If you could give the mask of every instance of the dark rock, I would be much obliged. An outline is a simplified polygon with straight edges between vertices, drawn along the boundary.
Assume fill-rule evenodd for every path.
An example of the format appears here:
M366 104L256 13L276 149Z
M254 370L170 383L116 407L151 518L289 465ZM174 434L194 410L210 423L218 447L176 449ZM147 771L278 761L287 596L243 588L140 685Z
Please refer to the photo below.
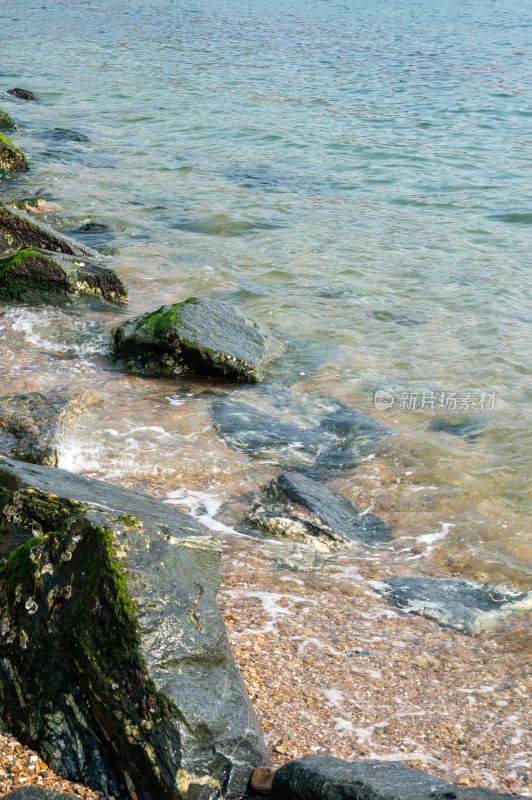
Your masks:
M10 207L4 204L0 204L0 233L9 247L34 247L84 258L99 259L99 254L95 251L54 230L53 228L18 209Z
M17 125L6 112L0 109L0 131L9 130L21 130Z
M127 302L127 287L115 271L99 263L81 261L79 256L75 257L32 247L26 247L0 261L0 300L6 302L46 303L77 298L123 304Z
M28 101L32 101L37 100L33 93L29 90L21 88L13 88L8 90L7 89L7 93L20 99Z
M476 417L470 417L456 416L458 417L434 418L429 422L428 429L432 431L441 432L457 436L463 436L469 441L475 441L479 436L481 431L484 426L484 421Z
M200 374L241 381L258 381L262 376L265 363L281 352L281 345L268 328L245 317L231 305L206 299L190 298L183 302L162 307L156 311L125 322L113 331L115 353L123 362L127 370L144 376L167 375Z
M0 542L10 551L16 539L23 541L0 570L0 723L34 750L59 774L122 800L152 800L241 798L255 767L270 763L259 726L233 659L223 622L215 601L220 559L219 543L194 520L142 495L45 467L32 466L0 456Z
M354 467L361 456L375 448L381 439L391 433L371 417L360 413L332 398L309 395L272 384L253 387L242 387L237 391L217 397L212 401L211 412L213 420L223 439L231 446L243 450L254 458L272 459L286 466L318 474L328 469L345 469Z
M44 789L33 785L29 785L25 786L22 786L4 796L4 800L8 798L12 800L79 800L79 798L74 795L65 793L61 793L51 790Z
M467 634L479 633L495 625L512 614L532 610L532 592L524 593L502 585L481 585L466 579L435 577L397 577L387 578L381 591L392 604L433 620L444 626L453 628Z
M400 762L383 762L373 761L349 762L328 756L308 756L298 760L287 763L275 772L273 786L277 800L509 800L517 796L478 787L464 788L456 786L426 772L409 767Z
M301 473L292 472L279 475L263 488L261 497L245 521L248 526L271 535L298 540L324 550L333 551L344 549L351 542L366 544L376 544L391 539L391 527L372 514L361 514L349 500L335 493L319 482Z
M29 167L28 159L20 152L6 136L0 133L0 168L10 171L27 171Z
M82 224L71 233L86 234L101 234L110 232L112 230L108 224L99 222L89 221L89 222Z
M59 128L55 128L46 132L46 137L49 138L60 141L89 142L89 137L79 132L68 129Z
M55 467L58 463L58 451L65 428L84 412L93 399L89 393L73 397L57 392L52 392L46 395L36 392L23 395L14 395L0 396L0 451L14 458L32 463Z

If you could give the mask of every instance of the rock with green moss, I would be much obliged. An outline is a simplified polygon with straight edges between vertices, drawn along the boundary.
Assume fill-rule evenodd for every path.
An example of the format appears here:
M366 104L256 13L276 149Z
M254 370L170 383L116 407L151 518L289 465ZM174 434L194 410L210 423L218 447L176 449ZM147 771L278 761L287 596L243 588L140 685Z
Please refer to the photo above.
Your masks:
M75 256L98 260L100 256L98 252L55 230L47 224L36 219L28 213L5 204L0 204L0 236L8 247L12 248L27 247L34 247Z
M35 213L41 209L39 208L46 204L46 200L42 197L35 196L23 198L17 200L9 201L8 206L27 212L31 210Z
M71 397L61 392L53 391L46 394L33 392L23 395L0 395L0 451L15 458L29 462L57 468L59 449L65 429L96 399L88 392Z
M46 303L77 299L104 301L117 304L124 304L127 299L127 287L115 271L98 263L86 261L76 257L31 247L26 247L9 256L0 260L0 301L7 302Z
M247 318L230 304L192 297L180 303L163 306L156 311L127 321L113 331L115 356L121 359L126 369L135 373L148 376L163 375L173 376L190 374L207 375L237 381L256 382L262 378L265 365L282 352L282 346L267 327Z
M6 170L15 172L22 171L27 171L29 167L28 159L20 152L6 136L0 133L0 167Z
M11 130L21 130L17 125L6 112L0 109L0 131Z
M59 774L121 800L210 800L242 797L254 768L269 762L262 734L233 659L224 625L215 601L220 557L219 544L195 520L143 495L64 472L0 457L0 537L8 558L0 569L0 724L33 749Z

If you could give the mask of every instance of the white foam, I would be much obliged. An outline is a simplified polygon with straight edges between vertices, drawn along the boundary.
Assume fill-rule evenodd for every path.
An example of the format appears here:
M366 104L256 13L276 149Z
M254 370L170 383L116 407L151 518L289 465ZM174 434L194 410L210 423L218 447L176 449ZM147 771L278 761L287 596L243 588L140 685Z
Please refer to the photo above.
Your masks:
M185 505L189 507L190 511L186 513L193 517L210 530L214 532L229 534L236 536L248 538L245 534L237 532L233 527L227 525L216 519L216 515L223 504L218 495L210 494L205 492L183 489L177 489L167 494L167 498L164 502L170 505Z

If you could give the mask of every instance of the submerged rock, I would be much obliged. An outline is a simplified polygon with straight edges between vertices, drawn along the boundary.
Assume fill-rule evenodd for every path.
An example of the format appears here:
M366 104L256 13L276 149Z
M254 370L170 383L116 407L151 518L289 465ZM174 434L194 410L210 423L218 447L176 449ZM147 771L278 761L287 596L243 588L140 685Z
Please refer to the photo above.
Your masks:
M33 749L59 774L122 800L207 800L242 797L254 767L270 763L260 728L233 659L221 616L215 602L220 562L220 546L199 523L148 497L64 472L0 458L0 541L10 554L0 573L0 723Z
M79 132L73 130L60 128L55 128L46 132L45 137L61 141L88 142L90 141L89 137Z
M28 159L20 152L6 136L0 133L0 167L9 171L27 171L29 167Z
M4 204L0 204L0 233L9 247L33 247L85 258L99 259L99 254L93 250L56 231L45 223L37 220L29 214Z
M0 131L11 130L21 130L18 126L11 118L6 112L0 109Z
M267 327L247 318L232 306L226 303L192 297L181 303L163 306L156 311L127 321L113 331L115 356L120 358L127 370L145 376L195 374L214 376L227 379L252 382L260 380L266 363L281 352L282 346Z
M40 206L44 206L48 203L44 197L34 196L11 201L6 205L27 212L31 209L34 213L38 212Z
M14 88L7 90L7 93L20 99L28 101L32 101L36 100L35 95L29 90L22 88Z
M329 756L308 756L299 760L289 762L276 771L273 778L273 787L277 800L508 800L517 796L478 787L464 788L449 783L429 773L409 767L400 762L384 762L372 761L350 762Z
M127 296L127 287L115 271L98 263L82 261L75 257L32 247L25 247L12 255L0 260L0 301L9 302L46 303L60 300L76 298L104 300L113 303L125 304Z
M514 613L532 612L532 592L524 593L502 585L481 585L466 579L438 577L397 577L387 578L380 590L392 604L409 611L429 618L444 626L469 634L479 633L495 625Z
M11 457L32 463L54 467L58 466L58 453L65 428L84 412L93 400L92 396L88 393L72 397L58 392L52 392L47 395L35 392L24 395L8 395L0 396L0 450Z
M261 497L245 521L249 527L274 536L298 540L322 550L333 551L344 549L352 542L369 545L381 543L391 538L391 527L379 518L371 514L361 514L349 500L335 493L319 482L301 473L293 472L279 475L263 488Z
M308 395L272 383L253 387L243 387L237 391L214 398L211 405L211 413L214 423L223 439L231 446L242 450L254 458L273 459L287 467L303 469L317 474L329 469L345 469L354 467L362 455L376 448L381 439L391 433L371 417L360 413L332 398Z
M484 420L474 417L468 417L459 416L455 417L450 417L434 418L429 422L428 429L432 431L441 432L456 436L463 436L469 441L474 441L479 437L484 426Z

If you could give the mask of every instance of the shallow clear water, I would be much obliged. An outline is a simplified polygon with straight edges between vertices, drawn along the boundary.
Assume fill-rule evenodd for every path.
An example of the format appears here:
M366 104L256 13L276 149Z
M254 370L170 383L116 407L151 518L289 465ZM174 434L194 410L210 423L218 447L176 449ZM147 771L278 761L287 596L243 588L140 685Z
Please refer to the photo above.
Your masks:
M59 205L46 216L53 224L72 230L89 221L106 223L108 232L79 234L108 254L129 283L131 315L195 294L227 299L278 330L294 349L280 364L277 379L318 394L330 394L388 424L394 434L375 458L332 480L330 485L393 522L397 554L477 577L532 587L530 512L532 453L530 408L532 194L530 176L532 106L531 11L514 0L430 3L299 0L295 3L206 2L71 2L19 0L0 9L2 48L1 87L24 86L37 93L40 103L25 103L0 93L0 103L24 128L12 137L31 158L31 172L0 184L0 193L9 200L45 189ZM237 523L243 495L276 473L274 465L251 461L218 441L199 395L206 383L150 381L120 375L105 356L109 332L117 314L70 315L56 310L11 310L0 315L2 388L92 388L104 404L78 423L65 446L62 465L165 495L180 488L213 494L229 507L226 524ZM455 392L459 410L480 417L481 431L471 439L428 430L430 419L441 415L441 395L447 403ZM89 142L67 141L50 132L57 127L85 133ZM392 388L393 408L375 409L374 392ZM422 391L436 395L432 410Z

